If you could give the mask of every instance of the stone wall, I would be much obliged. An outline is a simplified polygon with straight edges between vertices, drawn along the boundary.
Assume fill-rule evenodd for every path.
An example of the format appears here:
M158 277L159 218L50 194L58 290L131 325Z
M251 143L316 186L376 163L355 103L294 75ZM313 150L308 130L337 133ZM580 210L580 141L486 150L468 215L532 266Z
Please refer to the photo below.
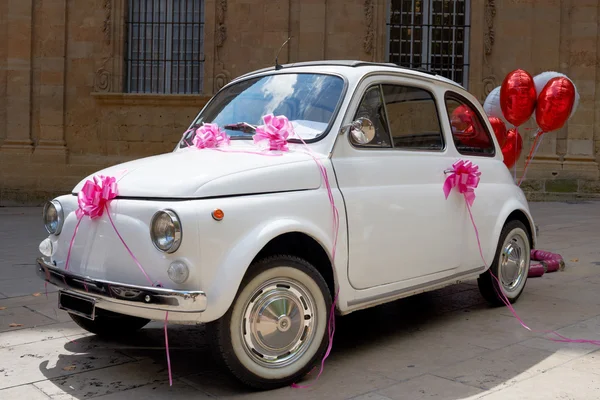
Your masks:
M274 64L277 51L288 36L293 38L279 55L279 63L323 59L353 59L385 61L387 0L328 1L324 0L205 0L204 50L205 54L203 94L197 95L123 94L124 27L126 0L5 0L0 3L0 205L19 204L38 204L57 194L67 192L82 178L103 167L135 158L171 151L184 130L210 96L233 78L249 71ZM597 189L600 146L600 106L600 77L597 60L600 43L598 26L599 0L471 0L470 70L469 90L482 100L514 68L524 68L534 74L547 70L557 70L568 74L576 83L581 95L579 111L564 129L547 135L528 174L528 190L537 198L550 198L557 188L583 194ZM520 174L531 139L527 136L518 169Z

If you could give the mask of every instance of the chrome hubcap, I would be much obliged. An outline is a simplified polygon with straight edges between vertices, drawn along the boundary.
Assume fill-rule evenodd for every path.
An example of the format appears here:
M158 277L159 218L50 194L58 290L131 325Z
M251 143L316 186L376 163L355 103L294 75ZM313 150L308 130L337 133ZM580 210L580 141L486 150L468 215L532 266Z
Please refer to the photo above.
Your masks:
M519 287L525 277L527 258L527 247L523 238L519 235L514 235L506 241L503 249L501 255L500 263L501 281L504 289L509 292L513 291Z
M310 345L314 337L315 331L315 301L304 286L295 280L279 278L265 283L253 293L249 302L245 305L241 327L244 347L247 354L256 362L261 365L272 368L280 368L291 364L301 357Z

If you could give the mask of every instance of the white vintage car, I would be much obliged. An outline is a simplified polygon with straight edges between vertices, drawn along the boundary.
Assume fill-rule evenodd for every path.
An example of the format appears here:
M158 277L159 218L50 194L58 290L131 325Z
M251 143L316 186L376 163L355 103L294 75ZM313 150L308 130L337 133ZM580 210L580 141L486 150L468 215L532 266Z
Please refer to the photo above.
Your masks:
M42 256L37 260L39 277L59 287L59 304L82 328L99 335L128 335L154 319L176 324L207 324L216 350L236 377L251 387L269 389L296 382L321 360L329 343L328 321L332 308L340 315L478 277L480 292L492 304L501 306L504 295L514 303L525 288L536 231L526 198L503 163L501 151L481 104L459 84L434 74L383 64L354 61L324 61L279 65L241 76L222 88L201 111L191 125L218 124L232 138L229 146L221 151L197 148L190 143L194 129L186 134L173 152L132 161L100 171L100 175L117 176L118 194L99 218L77 217L78 195L89 176L71 192L46 203L43 219L50 236L39 245ZM482 175L471 210L481 239L482 259L463 195L454 191L446 198L442 188L454 162L461 159L473 161ZM267 113L287 116L297 136L289 139L289 151L268 155L252 141L254 131ZM475 115L469 135L452 121L453 111L462 106ZM340 213L336 233L332 202Z

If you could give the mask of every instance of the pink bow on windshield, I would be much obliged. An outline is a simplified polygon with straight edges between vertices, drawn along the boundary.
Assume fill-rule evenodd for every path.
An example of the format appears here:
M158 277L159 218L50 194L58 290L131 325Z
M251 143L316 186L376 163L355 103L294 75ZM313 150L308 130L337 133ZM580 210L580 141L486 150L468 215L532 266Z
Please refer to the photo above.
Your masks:
M254 136L254 142L259 143L263 141L268 141L269 146L269 150L273 150L288 151L287 140L290 135L293 134L293 126L285 116L274 116L273 113L263 116L265 124L257 127Z
M465 199L470 206L473 204L475 197L474 189L478 186L480 179L481 172L478 171L478 166L467 160L459 160L452 165L453 172L446 179L443 188L446 199L447 199L453 187L456 187L460 193L464 195Z
M93 181L88 179L78 195L78 203L79 207L76 212L77 219L81 219L85 215L89 216L92 219L99 217L103 214L104 208L107 202L111 200L117 196L117 185L115 177L98 175L93 177Z
M207 123L196 129L195 135L193 139L193 145L200 149L210 148L214 148L219 147L226 144L230 144L230 138L217 124Z

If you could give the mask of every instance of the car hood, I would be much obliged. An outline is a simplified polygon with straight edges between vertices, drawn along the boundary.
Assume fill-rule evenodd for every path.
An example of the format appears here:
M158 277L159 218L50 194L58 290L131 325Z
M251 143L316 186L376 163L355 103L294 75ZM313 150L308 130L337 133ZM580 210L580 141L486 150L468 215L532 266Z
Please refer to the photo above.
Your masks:
M118 197L183 198L193 198L315 189L321 186L321 175L313 157L301 151L291 151L283 153L267 153L268 155L244 153L245 149L256 153L257 149L246 146L232 146L231 152L208 149L200 150L195 148L179 149L178 151L140 159L109 167L89 176L76 185L73 192L78 193L86 181L96 175L117 176ZM322 159L324 163L326 156L318 153L313 156Z

